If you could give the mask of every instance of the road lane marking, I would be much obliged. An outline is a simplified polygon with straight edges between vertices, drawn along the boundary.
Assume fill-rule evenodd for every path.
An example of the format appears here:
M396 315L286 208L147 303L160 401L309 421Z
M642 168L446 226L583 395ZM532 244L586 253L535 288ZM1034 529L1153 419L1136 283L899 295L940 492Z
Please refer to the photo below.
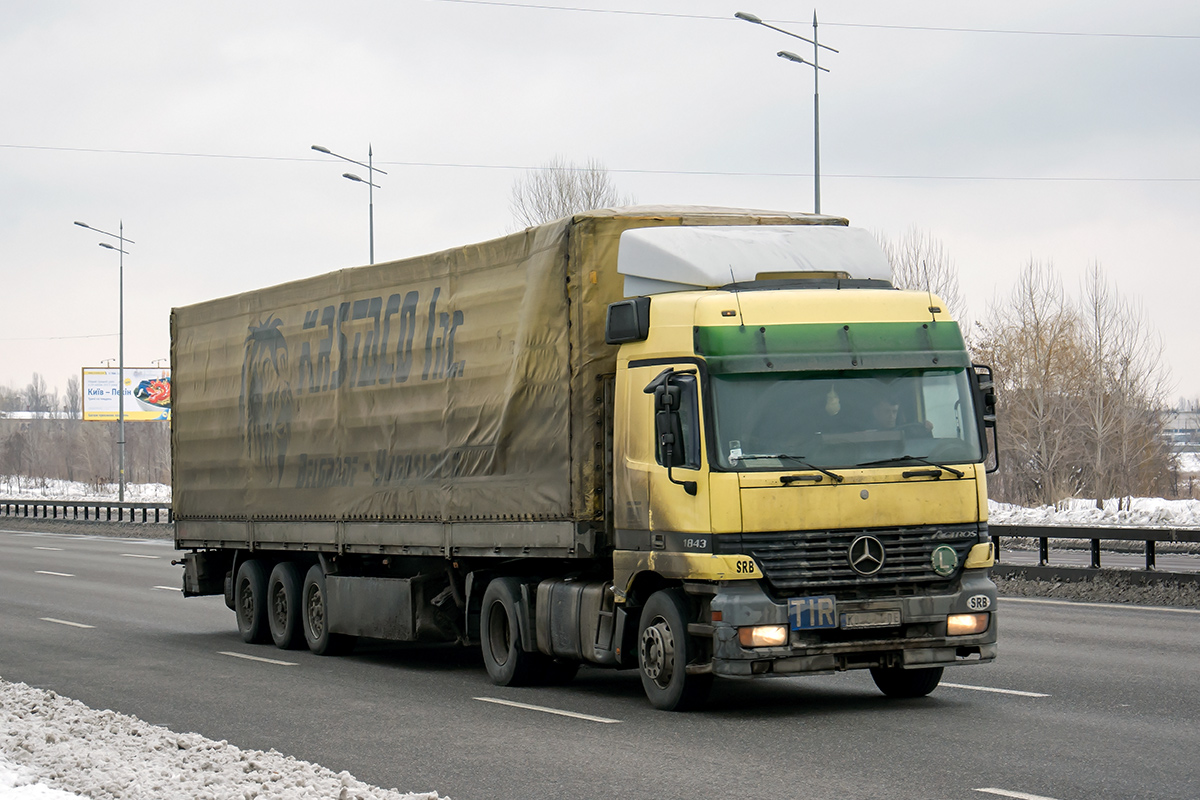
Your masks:
M46 551L57 551L61 552L65 549L62 548L43 546L36 546L32 549Z
M180 591L180 587L167 586L163 586L154 586L151 588L157 590L176 591Z
M52 618L39 618L44 621L84 629L91 629L95 626Z
M978 686L953 683L941 682L939 685L944 687L979 691L1002 694L1028 697L1039 698L1049 697L1049 694L1017 690Z
M1083 602L1029 598L1001 597L1000 600L1005 603L1022 603L1105 609L1113 609L1147 611L1158 611L1188 614L1200 614L1200 609L1146 606L1117 603L1105 603Z
M254 656L228 651L219 651L219 654L242 659L282 666L299 666L298 662L290 662Z
M523 709L536 711L594 722L612 724L620 723L620 720L588 715L574 712L494 698L484 697L474 697L475 700Z
M160 556L144 554L124 554L124 553L119 556L123 557L145 559L160 559Z
M74 574L63 573L50 571L37 570L34 574L41 574L53 576L64 577L75 577Z
M1014 798L1014 800L1055 800L1055 798L1039 795L995 788L979 788L973 790L977 792L987 793L1010 798Z

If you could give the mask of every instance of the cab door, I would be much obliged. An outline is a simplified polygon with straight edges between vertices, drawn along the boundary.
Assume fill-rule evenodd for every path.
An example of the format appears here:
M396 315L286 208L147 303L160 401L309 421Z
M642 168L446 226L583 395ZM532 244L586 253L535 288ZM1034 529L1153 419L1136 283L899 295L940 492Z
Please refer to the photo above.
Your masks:
M665 364L661 362L640 365L634 362L617 376L617 394L622 401L615 427L614 460L615 505L619 527L636 530L690 533L709 533L711 529L708 482L699 376L694 363ZM673 424L664 424L664 408L656 406L656 394L645 390L657 381L678 391Z

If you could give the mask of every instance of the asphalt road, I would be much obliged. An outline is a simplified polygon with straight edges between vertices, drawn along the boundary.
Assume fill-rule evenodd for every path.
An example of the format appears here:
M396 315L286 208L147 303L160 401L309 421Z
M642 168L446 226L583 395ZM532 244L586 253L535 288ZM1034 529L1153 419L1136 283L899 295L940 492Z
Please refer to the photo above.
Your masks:
M637 673L584 669L571 685L554 688L514 689L491 686L477 653L457 648L424 648L371 644L342 659L243 644L221 598L182 598L169 542L0 531L0 677L53 690L97 708L109 708L181 731L193 731L246 748L277 750L383 786L413 791L434 789L457 800L492 798L1054 798L1200 798L1200 612L1008 599L1001 601L1001 656L995 664L948 670L942 686L928 699L891 702L877 692L866 673L718 683L708 710L685 715L654 711L643 698ZM529 704L546 710L503 705L495 701Z

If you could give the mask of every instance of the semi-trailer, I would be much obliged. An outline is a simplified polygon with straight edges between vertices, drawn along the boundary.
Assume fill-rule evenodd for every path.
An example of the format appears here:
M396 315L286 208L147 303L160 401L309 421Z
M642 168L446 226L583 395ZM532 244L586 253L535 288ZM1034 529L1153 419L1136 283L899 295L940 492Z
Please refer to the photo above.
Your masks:
M702 704L714 677L796 675L867 669L887 696L922 697L937 687L944 667L993 661L997 636L985 475L995 418L990 369L972 364L960 329L936 294L893 289L888 261L869 233L837 217L737 209L639 206L586 212L483 243L414 258L352 268L172 310L172 473L176 547L184 551L183 590L187 596L223 594L244 640L329 655L348 651L358 637L478 646L491 679L506 686L569 680L581 665L638 669L646 696L659 709L686 709Z

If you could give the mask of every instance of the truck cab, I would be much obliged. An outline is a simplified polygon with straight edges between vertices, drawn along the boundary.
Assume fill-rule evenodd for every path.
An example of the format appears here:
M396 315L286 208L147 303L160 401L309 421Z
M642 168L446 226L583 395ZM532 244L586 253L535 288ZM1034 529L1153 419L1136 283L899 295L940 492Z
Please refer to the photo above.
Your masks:
M995 587L987 575L994 555L986 523L986 433L993 416L989 372L971 365L959 328L936 295L892 289L879 263L859 254L851 270L770 271L718 287L665 291L613 305L609 315L608 340L618 342L613 447L614 591L617 604L641 607L637 649L647 693L659 707L684 707L702 695L711 676L779 675L867 668L887 695L920 696L935 688L945 666L992 661L996 653ZM681 251L678 229L625 232L656 239L666 232ZM683 231L710 242L719 231ZM704 260L705 246L690 249Z

